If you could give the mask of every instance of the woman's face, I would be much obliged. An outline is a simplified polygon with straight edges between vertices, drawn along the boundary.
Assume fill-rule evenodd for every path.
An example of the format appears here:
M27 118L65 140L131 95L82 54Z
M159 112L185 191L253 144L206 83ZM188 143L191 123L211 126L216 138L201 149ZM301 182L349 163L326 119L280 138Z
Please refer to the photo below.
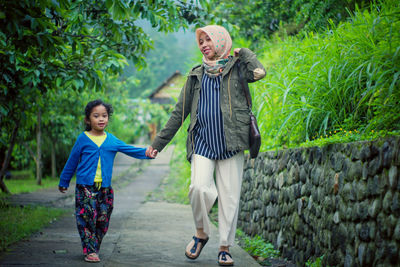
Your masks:
M202 54L209 60L214 60L217 56L215 52L215 50L214 45L212 41L209 37L205 32L202 32L199 36L199 47Z

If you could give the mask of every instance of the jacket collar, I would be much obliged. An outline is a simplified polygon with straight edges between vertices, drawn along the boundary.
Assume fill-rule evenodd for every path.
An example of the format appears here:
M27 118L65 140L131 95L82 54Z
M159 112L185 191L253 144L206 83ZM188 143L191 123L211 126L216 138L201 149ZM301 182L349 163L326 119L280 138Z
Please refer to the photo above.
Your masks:
M229 73L229 72L233 67L238 59L238 57L236 57L230 56L230 60L228 61L226 66L222 73L222 76L224 76Z

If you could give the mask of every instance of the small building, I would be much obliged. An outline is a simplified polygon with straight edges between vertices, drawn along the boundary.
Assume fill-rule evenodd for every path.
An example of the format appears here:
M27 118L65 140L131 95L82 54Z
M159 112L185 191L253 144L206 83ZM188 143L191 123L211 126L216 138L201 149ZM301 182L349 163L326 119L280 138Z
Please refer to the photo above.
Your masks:
M152 103L167 104L174 104L179 96L179 94L185 81L184 82L184 77L179 71L175 71L174 73L155 89L155 90L149 97Z

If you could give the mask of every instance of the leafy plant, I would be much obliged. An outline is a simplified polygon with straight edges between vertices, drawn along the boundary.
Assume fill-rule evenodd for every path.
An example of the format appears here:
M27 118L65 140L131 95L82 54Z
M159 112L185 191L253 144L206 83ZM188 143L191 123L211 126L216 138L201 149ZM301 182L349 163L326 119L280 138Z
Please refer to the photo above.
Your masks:
M263 137L262 149L266 150L278 147L291 147L314 140L315 136L326 137L329 133L343 129L350 131L357 129L359 138L369 137L371 132L380 133L397 133L400 129L400 90L394 89L399 87L400 51L400 32L394 29L400 28L400 7L398 1L386 1L377 5L373 5L369 11L357 10L349 22L341 23L337 26L333 25L323 34L306 33L304 37L288 37L283 40L277 37L266 45L263 62L267 69L267 76L257 84L252 84L254 105Z
M311 259L307 260L308 261L304 264L308 267L321 267L323 266L322 263L324 256L323 254L322 256L318 257L313 261Z
M349 15L349 11L355 11L356 5L365 6L372 2L368 0L331 0L327 1L311 0L282 1L276 0L237 0L233 1L229 0L220 0L216 1L211 1L209 9L210 11L209 19L212 23L221 24L227 27L232 33L234 37L239 37L251 40L251 48L256 49L263 49L265 43L273 34L278 33L280 36L293 35L303 31L322 31L332 22L336 24L347 19Z
M266 242L261 236L257 235L253 236L255 237L250 237L240 230L237 230L237 236L239 240L239 243L243 249L249 253L251 255L257 257L261 257L265 259L267 259L279 257L280 253L278 250L275 250L273 244Z

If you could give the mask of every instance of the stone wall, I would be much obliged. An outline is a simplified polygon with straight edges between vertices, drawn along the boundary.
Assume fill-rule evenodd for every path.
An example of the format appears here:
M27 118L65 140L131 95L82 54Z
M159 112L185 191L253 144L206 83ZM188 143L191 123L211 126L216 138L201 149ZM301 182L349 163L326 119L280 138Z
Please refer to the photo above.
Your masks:
M399 177L400 153L400 137L391 137L386 139L370 142L360 142L345 144L334 144L323 147L301 148L272 152L261 153L256 160L246 160L242 189L241 203L238 226L252 236L257 234L275 245L282 253L284 257L291 260L301 266L309 259L323 255L323 266L400 266L400 181Z

